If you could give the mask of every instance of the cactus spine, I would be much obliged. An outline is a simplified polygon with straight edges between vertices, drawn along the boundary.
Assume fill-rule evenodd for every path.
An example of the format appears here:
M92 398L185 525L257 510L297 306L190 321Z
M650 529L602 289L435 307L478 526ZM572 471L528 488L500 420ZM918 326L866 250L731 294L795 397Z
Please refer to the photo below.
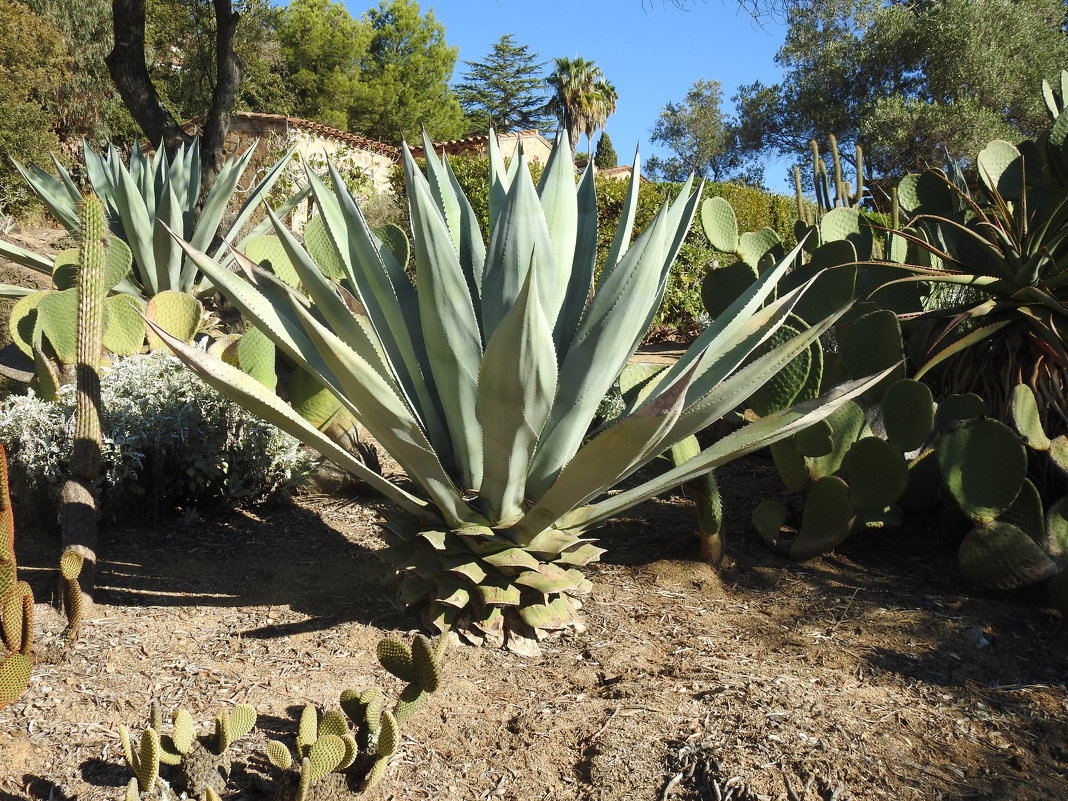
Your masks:
M81 616L92 601L91 591L94 583L97 541L96 500L92 485L100 476L102 443L99 366L103 348L103 309L106 290L105 271L109 241L103 205L94 195L86 194L81 203L81 238L76 286L78 298L77 317L76 395L74 420L75 432L68 478L62 490L62 539L64 552L75 552L83 559L80 568L80 602L65 603L68 620L68 638L74 637ZM73 560L69 560L63 579L69 581L68 574L73 574ZM60 588L67 597L69 585Z

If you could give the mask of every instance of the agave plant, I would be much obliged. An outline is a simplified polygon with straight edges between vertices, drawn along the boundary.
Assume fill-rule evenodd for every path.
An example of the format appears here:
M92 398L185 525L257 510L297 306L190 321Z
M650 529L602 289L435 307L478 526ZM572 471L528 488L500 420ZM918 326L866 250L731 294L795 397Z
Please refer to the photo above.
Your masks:
M113 145L102 155L84 146L86 170L94 194L105 203L112 234L127 244L133 256L133 270L113 291L149 299L163 291L176 291L196 295L205 295L213 288L166 230L177 231L198 250L211 250L214 257L225 264L228 253L222 241L232 241L248 223L281 174L292 153L287 154L268 170L264 178L252 189L226 229L220 231L230 203L251 160L255 147L225 162L199 210L201 171L199 137L188 146L181 146L171 159L162 148L148 155L135 143L127 166ZM68 171L54 156L55 176L36 166L16 165L25 180L59 222L71 233L78 230L78 205L82 194ZM60 263L54 257L44 256L0 240L0 256L50 276ZM21 297L34 290L12 285L0 285L0 297ZM279 215L285 216L306 193L298 193L279 209ZM266 221L245 239L266 231L270 223Z
M402 467L410 483L400 484L374 473L307 423L283 402L237 370L161 333L179 356L213 386L317 449L388 496L409 515L387 524L388 554L401 571L401 597L410 604L424 604L431 621L442 630L451 626L467 638L531 654L548 633L582 628L578 596L591 586L579 569L604 552L584 535L599 524L634 505L814 423L873 382L864 379L839 387L824 397L769 416L735 431L666 473L634 483L615 495L606 493L656 456L736 407L833 324L837 313L745 362L787 319L805 286L766 303L798 250L769 270L699 337L680 360L603 430L588 435L599 403L639 345L662 298L671 265L689 229L701 193L689 181L631 244L638 178L633 178L611 252L595 280L596 202L591 170L576 181L567 140L561 135L536 188L522 154L507 169L490 136L491 234L487 243L447 161L437 159L428 141L425 176L404 147L415 266L414 285L386 246L373 234L337 172L331 171L332 190L310 174L314 196L345 274L334 282L275 216L271 219L306 292L306 297L238 254L245 275L234 274L187 243L184 249L219 290L298 364L318 376Z

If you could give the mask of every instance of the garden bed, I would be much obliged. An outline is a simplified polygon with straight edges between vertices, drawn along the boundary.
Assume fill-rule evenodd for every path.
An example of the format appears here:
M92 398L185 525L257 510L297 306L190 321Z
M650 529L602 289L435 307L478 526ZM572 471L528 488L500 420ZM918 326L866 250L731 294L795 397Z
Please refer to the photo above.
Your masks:
M1068 779L1068 630L1037 594L975 595L964 590L953 562L954 543L941 537L936 526L854 537L841 553L797 566L769 554L746 531L747 510L778 486L768 462L750 457L722 475L730 526L728 565L719 573L696 560L692 509L680 498L654 500L603 531L604 561L587 569L595 587L585 601L586 633L546 645L539 659L454 645L447 655L444 686L404 729L403 745L383 783L368 797L401 801L497 799L803 799L1044 801L1061 795ZM265 799L263 745L267 738L292 739L298 710L308 702L335 709L341 689L378 684L391 693L400 688L375 662L374 647L384 633L418 629L419 620L396 603L391 575L378 556L380 507L372 497L315 496L252 511L197 515L106 533L96 607L63 662L39 665L25 694L0 713L0 798L96 801L119 799L130 776L121 756L117 727L143 728L153 698L165 709L188 708L204 733L215 710L241 703L255 704L260 718L253 734L238 743L232 798ZM17 540L21 571L41 601L49 598L59 546L50 535L22 528ZM41 603L40 639L56 635L62 623Z

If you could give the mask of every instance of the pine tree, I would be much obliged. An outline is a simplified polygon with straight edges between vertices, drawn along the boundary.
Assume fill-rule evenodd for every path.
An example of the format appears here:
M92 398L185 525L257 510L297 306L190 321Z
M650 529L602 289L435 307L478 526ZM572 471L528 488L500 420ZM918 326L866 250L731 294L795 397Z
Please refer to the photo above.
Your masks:
M607 133L602 133L598 141L594 156L594 164L597 169L609 169L618 166L618 156Z
M546 114L545 82L537 73L545 64L524 45L515 45L512 34L506 34L496 43L484 62L464 62L469 69L462 77L462 82L456 85L455 91L468 118L472 132L485 133L491 125L499 132L549 128L552 120Z

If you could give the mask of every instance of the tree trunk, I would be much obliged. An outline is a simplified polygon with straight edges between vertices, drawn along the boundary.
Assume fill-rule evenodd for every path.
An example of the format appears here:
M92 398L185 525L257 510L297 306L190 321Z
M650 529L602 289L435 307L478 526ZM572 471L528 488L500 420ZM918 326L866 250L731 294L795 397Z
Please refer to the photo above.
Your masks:
M216 18L216 79L211 105L206 116L201 144L203 163L203 175L206 188L210 188L219 172L225 157L225 140L229 129L231 117L243 76L243 64L234 49L234 41L240 15L233 10L231 0L213 0Z
M173 154L179 146L190 141L191 137L183 131L171 112L164 104L151 80L148 70L145 49L145 0L112 0L114 39L114 45L106 60L110 75L124 103L136 122L153 145L163 144L169 154Z
M162 142L169 155L173 155L179 146L189 143L192 137L184 131L169 109L164 104L151 80L146 60L145 45L145 0L112 0L114 36L114 46L106 61L113 81L127 107L143 132L154 145ZM206 112L201 143L202 171L202 196L211 188L225 158L225 140L229 129L231 114L242 82L243 64L234 50L234 40L240 16L233 8L231 0L213 0L216 18L216 77L211 104Z

